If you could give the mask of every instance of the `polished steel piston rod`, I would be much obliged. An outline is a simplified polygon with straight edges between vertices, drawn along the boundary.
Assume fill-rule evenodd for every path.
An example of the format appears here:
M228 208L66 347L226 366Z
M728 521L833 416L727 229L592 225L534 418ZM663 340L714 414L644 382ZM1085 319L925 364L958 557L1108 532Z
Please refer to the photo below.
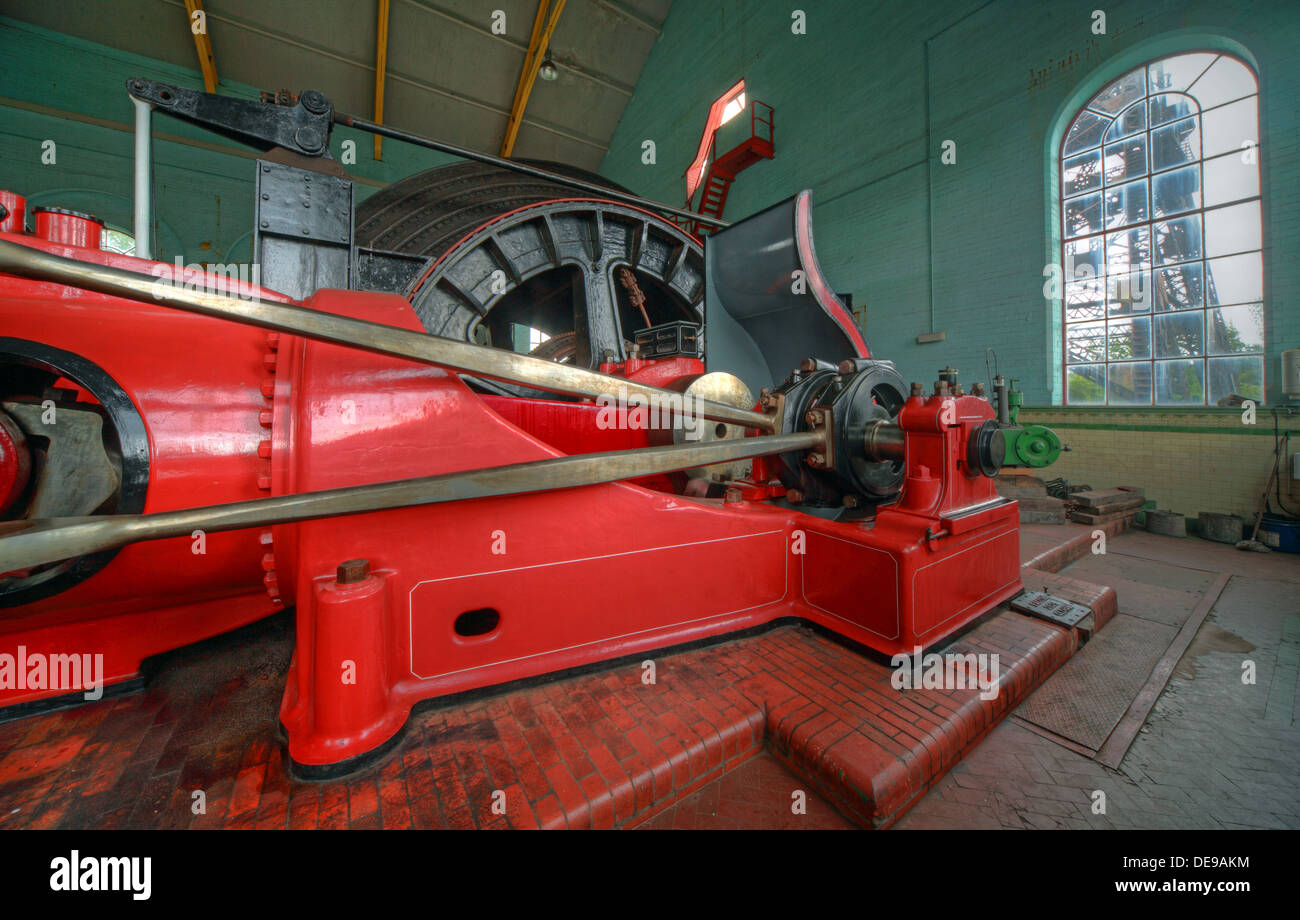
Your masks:
M160 305L401 358L543 390L591 398L606 397L625 403L636 401L673 410L684 404L682 394L570 365L310 309L300 305L248 300L222 293L194 289L168 279L70 259L0 239L0 272L91 290L147 304ZM769 432L775 430L775 417L706 400L694 400L682 410L709 419Z
M150 540L192 535L195 531L218 532L438 503L521 494L592 485L749 457L824 447L824 432L810 432L559 457L489 468L181 510L134 515L105 515L0 523L0 573L20 570Z

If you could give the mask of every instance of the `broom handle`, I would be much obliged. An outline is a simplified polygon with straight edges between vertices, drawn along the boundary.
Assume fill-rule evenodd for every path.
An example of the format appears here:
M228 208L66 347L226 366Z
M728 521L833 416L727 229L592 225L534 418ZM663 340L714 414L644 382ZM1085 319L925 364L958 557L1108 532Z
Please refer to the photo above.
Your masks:
M1272 488L1273 482L1278 472L1280 456L1279 452L1275 450L1274 464L1265 485L1260 504L1257 513L1253 530L1250 539L1252 543L1256 541L1264 510L1267 505L1268 494Z

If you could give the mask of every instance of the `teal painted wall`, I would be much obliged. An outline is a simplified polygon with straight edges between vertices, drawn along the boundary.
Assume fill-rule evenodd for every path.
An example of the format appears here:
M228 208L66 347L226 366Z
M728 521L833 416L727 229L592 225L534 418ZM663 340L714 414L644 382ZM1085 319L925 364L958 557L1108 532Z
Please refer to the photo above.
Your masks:
M968 383L985 378L985 346L995 347L1004 373L1020 377L1029 404L1050 404L1060 397L1058 307L1043 299L1044 267L1053 256L1054 129L1105 82L1152 57L1213 43L1225 50L1245 49L1259 71L1265 272L1268 400L1279 401L1279 353L1300 343L1300 55L1300 3L1208 0L1087 3L1050 0L936 0L926 3L874 3L803 0L808 32L792 35L792 3L772 0L679 1L674 6L617 130L600 172L646 196L677 205L684 199L683 171L694 155L709 104L739 78L746 78L750 96L775 106L776 159L750 167L733 185L725 216L734 220L808 188L814 189L814 220L819 258L834 290L852 293L874 354L896 361L906 380L933 381L937 369L950 362ZM957 164L941 165L939 158L943 140L956 142ZM1105 35L1092 34L1092 10L1102 7L1107 17ZM946 342L917 346L918 333L945 331ZM641 163L644 139L656 141L657 164Z
M132 223L133 110L125 89L126 79L138 76L202 90L201 73L0 17L0 180L0 186L27 196L31 205L53 205L92 212L110 224L129 231ZM169 262L179 255L189 262L243 262L251 258L254 150L166 116L154 114L155 258ZM450 157L385 140L382 161L374 161L372 136L339 127L330 141L334 157L340 157L345 140L355 141L357 165L347 167L358 180L354 190L358 202L394 179L449 161ZM260 88L223 82L218 92L240 98L257 99ZM56 164L42 164L42 143L55 141ZM310 88L309 82L292 90Z
M675 4L602 165L602 173L651 198L679 204L684 195L682 171L693 156L709 102L743 75L752 95L776 108L777 158L746 170L732 190L727 216L733 219L812 187L819 257L835 289L853 293L875 354L896 361L906 378L931 381L938 367L951 362L968 382L984 377L984 347L996 347L1003 371L1021 377L1030 404L1050 404L1059 394L1057 311L1042 299L1043 269L1052 254L1053 133L1067 110L1134 63L1218 37L1246 50L1258 66L1261 92L1261 167L1264 195L1269 400L1278 401L1277 367L1280 350L1299 346L1300 128L1300 3L1122 2L1106 5L1108 35L1091 34L1093 3L1013 1L900 4L806 1L807 35L791 34L791 4L762 0L683 1ZM0 18L0 185L27 194L33 202L90 210L118 227L130 228L131 112L123 81L136 74L201 89L198 72ZM157 256L207 262L241 261L250 257L252 151L207 132L158 115L154 118ZM336 158L345 139L357 141L358 201L384 184L449 158L386 141L384 162L373 162L370 136L339 129L331 142ZM948 138L957 143L957 164L939 164L940 145ZM657 165L641 164L641 142L648 137L657 144ZM933 329L947 333L947 342L918 346L915 336ZM41 142L57 143L57 165L41 165ZM255 99L256 87L223 84L220 92Z

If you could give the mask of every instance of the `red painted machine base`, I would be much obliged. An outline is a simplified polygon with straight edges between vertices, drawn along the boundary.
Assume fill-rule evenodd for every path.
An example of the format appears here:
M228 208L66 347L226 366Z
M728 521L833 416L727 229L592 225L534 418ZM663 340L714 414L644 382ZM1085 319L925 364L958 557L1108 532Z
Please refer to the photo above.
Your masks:
M620 484L590 488L593 517L606 525L598 545L561 513L572 497L554 493L426 511L422 527L483 536L477 547L466 538L430 561L421 546L390 538L390 525L351 520L348 543L381 566L361 585L340 585L328 577L303 586L298 607L299 640L281 713L289 738L289 754L305 777L350 768L394 738L417 701L651 651L791 618L803 619L891 655L931 644L1020 591L1015 507L992 525L948 541L927 542L921 526L883 511L873 527L826 521L772 505L687 499ZM500 625L485 637L458 636L453 625L462 612L488 608L499 611ZM492 533L506 533L510 555L492 560ZM565 617L552 618L539 598L564 599ZM616 526L622 517L651 523L633 532ZM318 525L303 526L299 546L308 546ZM321 536L322 545L338 546L338 533ZM891 541L912 543L900 552Z

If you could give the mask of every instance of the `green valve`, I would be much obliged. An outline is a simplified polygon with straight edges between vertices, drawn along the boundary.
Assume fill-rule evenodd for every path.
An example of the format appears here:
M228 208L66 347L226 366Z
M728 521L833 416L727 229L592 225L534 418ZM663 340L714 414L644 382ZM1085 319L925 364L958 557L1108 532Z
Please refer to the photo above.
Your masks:
M1023 404L1023 393L1017 389L1018 379L1012 378L1007 393L1007 416L1011 426L1002 430L1006 446L1004 466L1038 468L1046 467L1057 461L1063 448L1060 438L1052 429L1034 424L1022 427L1018 425L1018 416Z
M1006 448L1004 465L1040 468L1051 465L1059 458L1062 448L1060 438L1049 428L1039 425L1030 425L1022 428L1016 427L1003 430Z

